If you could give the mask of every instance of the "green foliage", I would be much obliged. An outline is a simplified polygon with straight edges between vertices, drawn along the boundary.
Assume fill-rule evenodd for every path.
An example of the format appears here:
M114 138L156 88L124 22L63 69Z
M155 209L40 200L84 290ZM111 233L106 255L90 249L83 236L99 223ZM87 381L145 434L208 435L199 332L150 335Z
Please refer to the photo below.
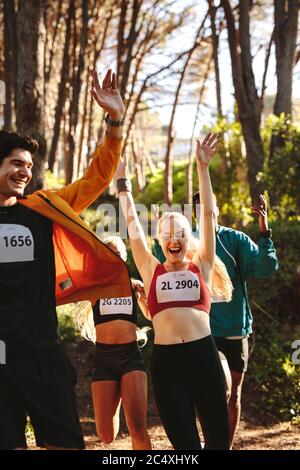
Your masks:
M65 185L65 181L64 178L60 178L56 177L53 173L48 170L45 173L45 185L47 189L52 190L56 190L61 188Z
M272 224L274 242L279 262L279 269L271 278L260 280L248 280L248 287L249 297L254 320L254 331L255 345L253 354L249 362L249 371L246 376L245 393L247 398L247 405L256 417L264 419L267 415L276 419L292 419L296 422L299 417L300 389L300 366L291 364L292 343L297 337L297 323L299 319L300 288L299 267L300 251L299 247L300 223L296 221L285 223L278 221ZM246 231L253 239L257 238L257 226L253 225Z
M270 278L259 280L251 279L248 283L249 298L254 300L264 309L271 312L272 317L282 322L294 322L299 321L300 287L300 280L299 276L300 264L300 247L299 243L300 235L300 222L296 221L282 222L284 221L277 221L272 223L273 239L277 254L279 265L279 270ZM257 224L247 228L247 233L253 240L257 240L258 229Z
M74 323L76 308L77 308L76 304L66 304L68 305L61 306L57 308L58 318L58 333L60 337L64 343L69 343L73 341L79 334L76 328Z
M293 351L291 348L292 341L283 338L282 327L280 323L262 315L260 311L260 317L256 314L255 337L255 346L253 354L249 362L249 369L246 377L245 394L247 401L247 408L255 418L260 418L263 420L270 417L276 420L290 420L297 421L300 417L300 365L294 365L291 361L291 355Z
M262 130L265 152L265 160L264 171L262 178L266 185L272 200L275 205L274 209L278 217L284 219L287 217L295 217L300 204L300 128L291 122L289 118L283 114L279 117L271 115L267 119L265 128ZM272 134L279 136L281 145L277 147L273 155L270 155L268 150L270 145Z

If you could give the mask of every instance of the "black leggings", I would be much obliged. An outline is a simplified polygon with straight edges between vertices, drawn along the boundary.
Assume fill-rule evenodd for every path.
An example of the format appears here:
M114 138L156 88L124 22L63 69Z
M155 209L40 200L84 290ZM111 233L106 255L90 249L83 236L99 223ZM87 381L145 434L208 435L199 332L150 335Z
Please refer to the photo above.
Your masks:
M201 449L199 434L196 425L196 412L198 413L205 441L205 449L229 449L229 426L227 406L225 377L219 356L212 337L209 336L199 340L185 343L166 345L154 345L152 360L152 380L155 398L162 423L169 439L175 450L188 450Z

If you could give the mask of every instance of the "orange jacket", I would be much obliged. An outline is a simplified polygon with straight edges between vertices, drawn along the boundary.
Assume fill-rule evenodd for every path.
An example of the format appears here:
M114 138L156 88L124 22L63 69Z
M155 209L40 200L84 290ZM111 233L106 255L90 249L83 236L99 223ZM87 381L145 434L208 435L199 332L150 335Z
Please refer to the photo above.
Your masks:
M90 300L93 304L100 297L126 297L131 295L130 281L127 267L121 258L100 241L94 233L82 220L78 215L83 209L91 204L108 186L115 172L120 154L121 141L106 135L102 144L96 148L92 161L82 178L67 186L57 191L40 190L31 195L19 200L19 203L39 213L53 221L53 235L56 275L56 295L57 305L84 300Z

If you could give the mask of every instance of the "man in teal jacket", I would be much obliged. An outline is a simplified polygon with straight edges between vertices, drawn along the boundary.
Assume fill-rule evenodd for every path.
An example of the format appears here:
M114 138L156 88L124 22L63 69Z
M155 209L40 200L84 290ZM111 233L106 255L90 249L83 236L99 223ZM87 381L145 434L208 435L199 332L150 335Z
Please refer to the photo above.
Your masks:
M215 212L216 234L216 253L226 266L234 288L232 299L229 303L220 301L212 303L210 319L212 333L214 337L217 349L225 355L229 365L232 381L231 394L228 406L229 410L231 445L239 422L241 409L241 394L244 375L247 369L248 357L248 337L252 332L252 316L247 294L246 282L248 278L263 278L271 276L278 268L278 263L273 243L271 237L271 231L268 227L267 204L265 197L261 195L259 206L252 207L252 211L259 215L259 240L257 245L244 233L230 228L218 225L217 220L219 212L216 204ZM155 240L154 252L156 257L163 263L163 255L157 240ZM194 210L199 204L199 192L193 196Z

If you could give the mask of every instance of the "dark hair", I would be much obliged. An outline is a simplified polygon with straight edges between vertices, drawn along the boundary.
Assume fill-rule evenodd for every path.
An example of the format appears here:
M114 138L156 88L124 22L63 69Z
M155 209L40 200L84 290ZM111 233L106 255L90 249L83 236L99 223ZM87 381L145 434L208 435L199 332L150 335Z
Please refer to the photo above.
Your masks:
M4 130L0 130L0 166L4 159L9 156L14 149L18 148L29 151L31 154L35 154L38 150L39 146L36 140L26 136L22 136L17 133L13 132L9 132Z
M200 203L200 193L198 192L194 194L192 198L193 212L194 217L197 218L197 205L201 204Z
M198 192L194 194L192 198L193 211L194 217L197 217L197 213L196 208L197 210L197 205L199 205L201 204L200 197L200 193ZM213 194L213 198L215 199L216 207L217 205L217 199L215 194Z

